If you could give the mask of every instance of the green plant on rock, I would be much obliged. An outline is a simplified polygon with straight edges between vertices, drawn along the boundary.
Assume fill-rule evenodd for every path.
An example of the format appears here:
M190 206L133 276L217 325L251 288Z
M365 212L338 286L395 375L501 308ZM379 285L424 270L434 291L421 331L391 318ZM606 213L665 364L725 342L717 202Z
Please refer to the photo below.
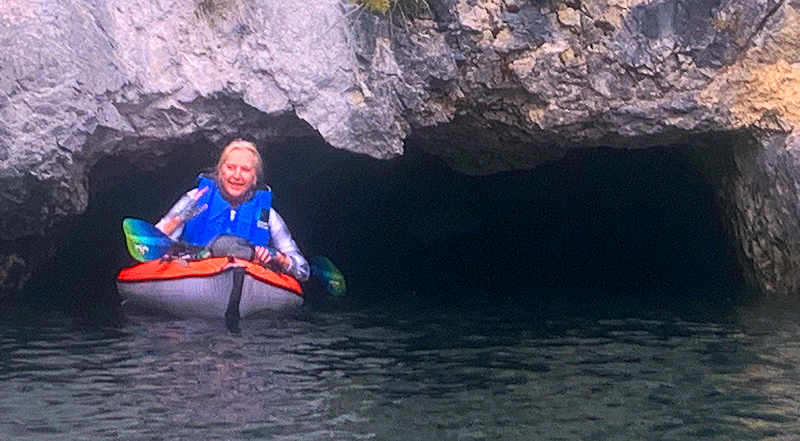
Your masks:
M392 3L392 0L358 0L355 2L363 7L368 11L373 12L386 13L389 9Z
M367 12L383 14L392 13L396 12L405 17L415 16L422 11L429 11L430 9L427 0L350 0L354 3L361 9L366 10Z

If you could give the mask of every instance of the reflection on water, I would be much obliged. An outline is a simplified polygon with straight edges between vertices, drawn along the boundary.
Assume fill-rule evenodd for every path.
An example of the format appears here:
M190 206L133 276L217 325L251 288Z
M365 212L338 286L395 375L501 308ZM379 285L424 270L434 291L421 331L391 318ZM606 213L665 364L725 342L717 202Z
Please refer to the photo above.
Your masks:
M223 322L138 318L119 328L79 328L63 317L47 316L31 324L0 324L0 439L38 440L111 439L138 440L256 439L317 440L585 440L789 439L800 432L800 324L800 303L762 301L732 307L723 313L699 311L695 315L643 314L621 317L535 316L515 307L428 308L417 311L344 305L283 317L267 317L244 322L240 336L227 332Z

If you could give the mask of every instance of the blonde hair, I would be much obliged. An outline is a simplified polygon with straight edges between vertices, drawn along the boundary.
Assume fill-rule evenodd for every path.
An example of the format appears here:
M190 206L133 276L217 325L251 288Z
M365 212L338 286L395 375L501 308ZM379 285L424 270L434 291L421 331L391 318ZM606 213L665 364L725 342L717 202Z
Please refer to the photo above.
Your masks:
M257 185L263 180L263 160L254 143L240 138L235 139L225 146L220 155L220 156L215 170L218 176L222 167L232 152L236 150L242 150L250 152L254 156L256 164L255 163L256 180L255 184Z

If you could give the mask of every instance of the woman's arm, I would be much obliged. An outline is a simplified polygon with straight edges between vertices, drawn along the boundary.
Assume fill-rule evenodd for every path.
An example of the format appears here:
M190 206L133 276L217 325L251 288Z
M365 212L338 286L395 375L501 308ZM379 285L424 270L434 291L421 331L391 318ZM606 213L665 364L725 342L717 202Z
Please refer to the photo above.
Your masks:
M270 209L269 222L271 241L272 246L288 258L288 264L284 270L300 281L304 281L308 280L310 272L309 264L300 251L295 242L292 238L289 230L281 216L274 209Z
M198 206L197 202L208 190L208 186L201 189L194 188L188 192L177 202L172 207L168 212L155 226L174 240L178 239L183 231L183 227L186 222L199 214L207 208L207 205Z

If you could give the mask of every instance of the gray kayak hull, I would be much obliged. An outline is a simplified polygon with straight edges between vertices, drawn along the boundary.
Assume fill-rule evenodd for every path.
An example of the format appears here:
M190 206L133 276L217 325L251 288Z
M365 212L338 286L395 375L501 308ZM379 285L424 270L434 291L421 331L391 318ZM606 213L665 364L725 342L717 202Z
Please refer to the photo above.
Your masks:
M123 310L130 311L158 311L182 318L224 318L228 305L234 282L234 273L233 268L241 265L222 265L218 273L199 276L183 276L170 278L156 277L149 279L133 277L123 277L124 269L117 281L117 287L122 300ZM247 271L244 276L239 307L239 316L246 317L268 311L284 311L298 308L304 301L301 293L270 283L258 277L265 269L258 267L253 271L256 276ZM284 279L289 276L281 275Z

